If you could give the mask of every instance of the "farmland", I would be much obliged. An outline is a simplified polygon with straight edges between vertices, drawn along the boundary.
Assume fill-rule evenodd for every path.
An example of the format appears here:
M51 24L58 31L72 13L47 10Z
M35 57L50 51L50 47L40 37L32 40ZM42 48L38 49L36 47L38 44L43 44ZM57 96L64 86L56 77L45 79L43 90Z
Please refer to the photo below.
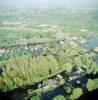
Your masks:
M98 32L98 22L97 8L96 10L92 9L93 10L85 9L87 10L76 9L70 10L72 9L62 8L56 8L52 9L46 8L48 9L34 8L8 8L4 7L0 9L0 39L1 43L0 45L4 45L18 42L24 39L31 39L35 37L39 38L42 37L55 38L58 34L56 33L61 33L65 35L67 37L74 36L79 38L80 40L83 36L83 38L89 38L89 37L97 34Z

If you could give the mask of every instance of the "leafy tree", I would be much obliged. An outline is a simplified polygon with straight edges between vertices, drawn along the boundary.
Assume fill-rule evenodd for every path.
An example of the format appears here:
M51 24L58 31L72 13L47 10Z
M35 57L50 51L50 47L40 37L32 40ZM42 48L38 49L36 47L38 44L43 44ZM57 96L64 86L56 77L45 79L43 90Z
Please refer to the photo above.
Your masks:
M98 79L93 79L95 80L89 79L88 80L88 81L86 85L86 89L87 87L88 91L92 91L96 89L98 89Z
M64 66L65 69L67 73L71 73L72 71L72 64L70 63L66 63Z
M82 89L80 88L75 88L72 92L71 96L70 94L70 99L73 100L75 100L79 98L83 93Z
M96 74L98 70L98 68L96 64L95 63L91 63L93 64L87 69L87 73L90 74Z
M63 95L59 95L55 97L54 96L53 100L66 100L64 96Z
M65 87L67 86L64 87L64 88L67 93L71 93L72 89L70 86Z
M75 66L80 67L82 66L81 56L77 55L79 56L75 56L74 59L74 61L73 61L75 65Z

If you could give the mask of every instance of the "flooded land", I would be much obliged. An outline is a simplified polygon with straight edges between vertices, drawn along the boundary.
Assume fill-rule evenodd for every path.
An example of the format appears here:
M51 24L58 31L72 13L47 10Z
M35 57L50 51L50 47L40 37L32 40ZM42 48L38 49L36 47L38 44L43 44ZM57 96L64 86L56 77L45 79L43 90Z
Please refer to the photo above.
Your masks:
M5 0L0 2L0 100L97 100L98 98L98 94L97 96L98 90L98 0L67 0L66 1L62 0L38 0L34 1L26 0L22 1L18 0Z

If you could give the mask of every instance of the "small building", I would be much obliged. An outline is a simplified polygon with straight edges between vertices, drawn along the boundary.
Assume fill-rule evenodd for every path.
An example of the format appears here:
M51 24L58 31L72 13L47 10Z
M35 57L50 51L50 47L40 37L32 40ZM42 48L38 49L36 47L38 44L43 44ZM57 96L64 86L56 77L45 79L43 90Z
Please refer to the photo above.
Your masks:
M63 79L63 76L59 74L57 76L58 79Z
M83 28L84 29L79 30L82 32L88 32L88 30Z
M71 46L75 47L79 46L78 45L76 42L72 41L70 43Z
M0 49L0 54L6 53L4 52L7 50L4 49Z
M93 51L98 52L98 46L93 49L95 50Z
M39 82L38 87L39 88L43 87L42 86Z

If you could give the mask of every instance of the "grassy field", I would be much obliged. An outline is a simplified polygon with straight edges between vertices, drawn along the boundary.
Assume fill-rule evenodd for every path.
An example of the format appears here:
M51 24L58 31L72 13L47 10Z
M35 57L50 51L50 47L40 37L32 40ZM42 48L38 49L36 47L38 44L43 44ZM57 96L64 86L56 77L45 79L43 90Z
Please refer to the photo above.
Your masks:
M12 43L16 43L21 41L35 38L35 37L40 38L44 37L47 38L54 38L56 37L56 33L64 33L65 35L65 37L70 37L74 36L79 38L77 39L84 38L88 38L94 35L98 34L98 17L97 10L95 9L90 10L88 9L72 9L60 8L48 9L42 10L44 9L24 8L26 9L18 8L8 8L4 7L0 9L0 45L7 45Z

